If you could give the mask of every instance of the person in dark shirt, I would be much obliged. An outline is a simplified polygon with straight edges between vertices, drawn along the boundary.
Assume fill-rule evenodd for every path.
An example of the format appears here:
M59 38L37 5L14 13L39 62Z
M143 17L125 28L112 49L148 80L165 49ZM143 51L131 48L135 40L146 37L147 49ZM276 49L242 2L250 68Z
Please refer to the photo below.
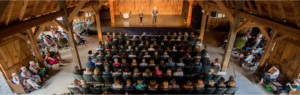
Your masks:
M155 6L154 9L152 13L153 19L153 24L156 24L157 17L158 13L158 9L157 11Z
M140 21L140 25L142 25L142 20L144 15L141 10L139 14Z

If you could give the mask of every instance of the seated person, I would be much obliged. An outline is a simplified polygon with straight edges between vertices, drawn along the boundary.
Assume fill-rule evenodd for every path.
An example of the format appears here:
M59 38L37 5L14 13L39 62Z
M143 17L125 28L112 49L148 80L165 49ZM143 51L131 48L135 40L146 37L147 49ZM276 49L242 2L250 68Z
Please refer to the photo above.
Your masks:
M140 46L144 46L144 41L142 39L139 45Z
M218 84L216 86L219 88L226 88L226 84L225 83L224 84L225 80L223 77L221 77Z
M132 74L129 69L129 67L126 67L124 73L123 71L123 75L130 75L131 77Z
M196 58L194 65L197 66L202 66L202 63L200 62L200 58Z
M177 84L175 79L174 78L170 81L169 88L170 89L177 89L181 87Z
M150 58L151 56L147 53L149 52L145 52L144 58Z
M114 65L121 65L121 64L118 60L118 58L115 58L113 64Z
M183 40L184 41L188 41L188 39L186 35Z
M111 71L109 71L109 67L107 66L104 67L105 71L104 70L103 75L112 75L114 73Z
M215 85L213 80L209 80L207 87L214 87L214 85Z
M59 64L60 67L60 63L59 59L56 58L56 56L53 56L51 57L49 52L44 55L46 55L45 59L48 60L49 64L53 65L54 64Z
M94 71L89 67L86 67L86 70L84 70L83 74L88 75L93 75Z
M45 35L43 41L44 39L44 43L48 46L54 46L57 50L58 48L58 46L56 42L51 38L50 37L49 35Z
M26 83L30 84L34 89L39 89L40 85L39 85L32 80L30 79L24 79L19 76L17 75L19 74L13 73L12 76L12 83L17 84L27 85L26 84Z
M79 84L78 80L74 80L73 83L72 83L67 87L70 88L79 88L80 84Z
M209 72L207 72L207 75L211 75L214 74L214 68L211 67L209 70Z
M126 19L130 18L129 17L128 13L124 13L126 14L123 14L123 18Z
M143 54L140 52L138 56L135 58L139 59L142 59L143 58Z
M26 80L31 79L29 80L36 81L37 78L38 82L42 82L39 75L34 75L24 66L22 67L21 68L21 74L20 74L22 79L23 78Z
M97 68L95 68L94 71L94 75L100 75L100 70Z
M157 89L158 88L158 84L155 82L157 81L151 80L149 86L148 84L148 89Z
M169 87L169 83L166 79L163 83L162 82L159 88L162 89L168 89Z
M164 51L168 52L171 52L170 47L166 47L168 48Z
M161 57L165 58L169 58L169 56L166 51L165 51L163 55Z
M138 71L140 70L138 68L134 68L133 76L134 74L134 76L138 76L142 75L142 73Z
M300 79L295 79L293 82L289 83L289 82L285 85L285 89L287 92L294 91L300 90L299 89L300 86L299 82L300 84Z
M45 54L49 52L51 57L54 57L55 56L59 58L59 60L62 60L61 55L62 54L58 52L60 51L52 52L54 51L50 51L50 47L46 47L45 50Z
M183 84L183 88L193 89L191 88L193 88L193 84L190 80L186 82L188 83L187 84Z
M261 75L261 79L259 84L266 83L270 82L271 80L276 79L279 75L280 72L278 68L279 66L276 64L274 65L268 70L269 71Z
M183 76L184 74L182 71L181 67L178 67L176 72L173 73L173 76Z
M116 68L115 66L114 71L112 75L114 76L118 76L122 75L121 71L120 73L117 67Z
M207 50L207 46L205 45L203 50L201 50L201 54L202 56L206 54L205 53L209 52Z
M252 59L253 61L254 56L253 56L251 51L248 51L247 53L248 55L242 60L240 60L240 65L243 66L244 66L244 63L251 63Z
M88 58L88 63L87 61L86 65L95 65L95 63L91 61L93 60L90 58Z
M152 76L152 74L149 68L146 68L144 74L143 72L143 76Z
M173 46L172 52L173 51L177 51L176 46Z
M176 41L181 41L181 37L179 35L178 38L177 37Z
M73 74L81 74L79 75L83 74L82 70L79 70L78 66L75 66L73 72Z
M232 88L236 87L236 82L233 80L232 80L228 82L227 87L234 87Z
M140 51L142 52L146 52L147 51L145 47L142 47L144 48Z
M159 45L157 50L155 51L159 52L163 52L163 50L160 45Z
M105 51L111 51L111 49L107 44L106 47Z
M112 55L110 51L109 50L105 56L106 57L112 57Z
M184 67L186 65L183 63L183 59L181 58L179 58L179 62L175 64L177 65L176 66L180 67Z
M183 59L185 60L183 60L186 66L194 66L194 62L191 61L193 61L193 57L192 59L191 57L188 53L186 58Z
M194 81L193 87L196 88L204 88L205 86L205 85L201 79Z
M107 40L106 38L107 42L108 40L112 40L114 39L110 38L110 36L107 36Z
M129 78L126 82L126 86L125 84L124 89L134 89L134 85L132 84L130 79Z
M210 60L205 60L207 61L203 64L201 65L206 66L211 66Z
M155 76L160 76L164 73L160 70L159 71L159 66L155 66L155 70L151 73Z
M136 89L140 89L148 87L147 86L144 82L143 84L143 80L139 79L138 81L137 79L137 84L135 86Z
M156 65L153 59L151 59L150 62L149 66L155 66Z
M198 54L195 56L193 57L196 58L200 59L202 57Z
M164 35L164 37L163 41L168 41L168 39L166 35Z
M131 51L128 57L134 57L135 59L136 56L133 51Z
M210 57L208 53L206 52L204 56L201 56L201 60L200 61L201 63L205 63L207 59L208 61Z
M162 60L160 61L159 66L165 66L165 63L164 60ZM153 64L154 64L154 61L153 61ZM149 67L151 63L149 64ZM150 61L151 62L151 61Z
M95 61L95 65L102 65L103 63L104 62L99 62L99 59L96 59Z
M129 64L124 57L122 60L122 65L125 66L129 66Z
M220 59L216 58L214 63L211 64L214 66L220 66L219 61L219 60Z
M155 59L160 58L160 56L156 50L154 54L154 55L151 57Z
M176 67L175 66L175 62L172 61L174 60L170 57L168 60L168 63L167 61L166 66Z
M132 59L132 61L131 65L136 66L139 64L137 62L136 59Z
M153 48L153 45L150 45L150 48L148 48L148 51L155 51L155 48Z
M214 71L213 75L220 75L221 67L217 67L215 73Z
M167 73L166 71L165 76L172 76L172 70L169 68L168 70L167 68Z
M134 50L130 47L132 46L128 46L128 49L125 51L130 51L130 52Z
M92 85L87 85L85 80L80 80L81 85L79 86L83 88L89 88L94 86Z
M140 66L148 66L148 63L146 63L146 59L143 58L142 61L142 63L140 63Z
M136 36L132 36L134 37L130 40L132 41L136 41L137 40Z
M42 80L43 78L45 81L48 76L49 78L48 73L47 71L49 70L43 69L46 71L42 71L38 64L33 61L29 61L29 69L34 75L38 75L41 76Z
M172 42L175 41L174 36L171 36L171 38L172 39L168 40Z
M121 85L119 80L117 76L114 80L114 84L112 84L112 88L115 89L123 89L123 85Z

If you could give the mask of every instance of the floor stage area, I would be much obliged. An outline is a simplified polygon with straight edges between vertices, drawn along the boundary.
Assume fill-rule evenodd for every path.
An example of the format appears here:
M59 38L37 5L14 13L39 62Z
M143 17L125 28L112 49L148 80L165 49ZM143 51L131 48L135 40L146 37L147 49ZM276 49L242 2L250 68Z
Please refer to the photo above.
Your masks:
M184 23L184 19L179 15L158 15L157 18L156 26L154 26L153 21L153 17L150 15L144 15L142 23L142 25L140 25L140 17L139 19L138 15L130 15L128 19L124 19L118 15L115 15L115 22L113 23L112 24L110 20L101 20L101 26L121 27L187 27L187 25L188 24Z

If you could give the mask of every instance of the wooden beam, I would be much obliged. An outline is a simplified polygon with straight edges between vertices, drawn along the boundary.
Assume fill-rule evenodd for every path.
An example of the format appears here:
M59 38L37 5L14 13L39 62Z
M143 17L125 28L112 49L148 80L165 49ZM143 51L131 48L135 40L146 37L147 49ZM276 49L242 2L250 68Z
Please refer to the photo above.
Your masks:
M28 29L27 34L29 36L30 40L30 44L36 58L40 66L41 67L45 67L43 68L47 67L45 65L43 56L41 54L40 50L38 46L36 36L35 38L31 29ZM37 31L37 29L34 30Z
M221 10L223 10L230 22L233 23L234 19L234 17L232 15L224 5L221 1L216 1L217 4Z
M250 22L250 20L246 20L246 21L239 25L234 31L234 33L236 33L240 30L249 22Z
M203 14L202 13L202 17L200 29L200 35L199 36L201 40L201 43L205 42L204 41L205 28L206 24L207 17L207 13L208 13L210 12L205 10ZM205 9L208 9L209 6L205 3Z
M114 15L114 10L113 3L114 5L114 0L111 0L107 2L109 2L109 5L113 5L108 7L110 7L110 10L111 22L115 22ZM151 11L152 13L152 10Z
M203 1L197 1L199 5L200 5L203 10L205 7L203 3Z
M254 22L248 22L248 23L243 26L246 27L266 27L264 26ZM240 22L240 26L242 23L244 22Z
M252 14L253 12L254 14L254 10L252 4L250 0L247 0L247 3L249 8Z
M273 17L273 10L272 12L271 6L269 2L270 1L265 1L267 5L267 8L269 16L272 20Z
M233 1L231 0L229 0L229 2L231 6L231 7L235 8L235 5Z
M277 41L285 40L283 39L290 37L287 35L283 35L279 37L275 39L274 38L274 42L279 42Z
M36 10L38 6L39 2L39 0L35 1L35 2L32 9L31 14L32 15L36 15L35 12L36 14Z
M276 29L275 31L272 31L271 36L271 40L269 41L268 42L265 49L263 54L259 62L259 64L256 71L257 74L263 71L260 70L264 69L262 67L264 66L267 60L270 56L270 54L272 50L274 43L274 38L276 37L277 33Z
M222 70L220 71L225 72L226 72L231 56L231 52L233 48L237 33L234 33L234 30L239 26L241 18L238 15L241 9L242 10L243 10L245 3L245 1L237 1L237 2L236 6L237 5L235 9L234 15L235 19L234 17L234 23L232 23L232 25L230 27L228 41L226 45L225 53L224 53L222 62L221 66ZM218 2L217 4L219 5Z
M8 10L7 8L7 12L6 15L7 13L5 21L5 25L8 25L10 20L11 15L15 2L16 1L12 0L10 3L10 6Z
M278 0L277 1L278 9L280 9L280 15L282 20L286 20L287 18L285 14L284 7L283 9L282 2Z
M82 9L86 2L87 1L84 0L80 1L76 8L75 8L69 16L68 19L69 23L71 23L76 15L79 11L81 9Z
M300 59L300 55L298 55L293 58L287 61L286 64L288 64L297 60Z
M15 35L25 40L30 41L30 39L24 35L20 33L19 33L15 34Z
M287 38L283 40L287 41L285 42L292 43L292 44L297 46L300 47L300 42L294 40L290 38Z
M209 29L211 25L210 22L211 24L211 13L212 11L211 10L207 12L209 13L207 19L206 29Z
M293 12L295 16L296 20L296 23L299 28L300 26L300 3L297 1L291 0L291 4L293 8Z
M43 2L43 5L41 11L41 15L44 15L45 12L48 4L48 0L47 0Z
M21 11L20 9L19 21L22 21L23 19L23 17L25 13L28 2L28 0L24 0L23 5Z
M34 33L32 37L35 39L37 39L37 38L43 30L42 31L42 27L38 26L36 26Z
M267 28L261 27L257 27L261 30L260 31L265 37L267 41L270 41L271 39L266 29Z
M50 6L49 13L51 13L53 11L55 10L53 10L56 4L56 1L52 1Z
M188 12L187 25L189 28L191 25L192 13L193 3L194 1L193 0L191 1L189 0L189 7ZM206 10L205 9L205 11L206 11Z
M260 4L259 1L255 1L258 12L261 17L262 15L262 9Z
M68 39L68 43L70 48L70 50L72 54L73 62L76 63L74 64L80 68L78 69L82 69L81 63L78 52L75 39L74 40L74 35L72 34L74 34L72 26L72 22L71 24L69 20L68 22L69 18L68 20L68 9L66 3L67 2L62 1L58 1L58 2L60 9L60 10L64 11L65 15L62 16L63 20L64 27L65 26L68 30L70 32L66 33Z
M8 6L10 1L1 1L0 4L0 20L4 14L6 9L7 9Z
M24 31L28 29L42 24L62 16L63 14L64 16L64 11L60 11L46 15L33 19L20 22L12 24L9 25L4 27L0 27L0 34L1 32L0 38L6 37L12 35L13 35L22 31ZM96 3L94 0L93 2L89 2L84 5L84 9L86 7L88 7ZM74 7L70 8L68 8L68 11L72 11L76 8ZM6 32L9 31L11 32Z
M62 28L64 31L69 32L67 28L59 21L55 19L54 18L53 22Z
M93 6L91 6L95 13L95 17L94 15L96 22L98 33L98 37L99 41L103 41L103 38L101 26L101 22L100 19L101 21L100 16L98 9L98 6L100 6L100 5L96 6L95 4L93 8Z

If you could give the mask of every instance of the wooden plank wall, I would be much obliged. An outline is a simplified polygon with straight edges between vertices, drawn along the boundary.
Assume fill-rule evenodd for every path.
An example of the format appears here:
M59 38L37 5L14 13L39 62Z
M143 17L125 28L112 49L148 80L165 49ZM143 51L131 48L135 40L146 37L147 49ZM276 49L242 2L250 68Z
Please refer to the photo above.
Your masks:
M142 1L135 0L131 1L121 0L119 1L115 1L114 4L114 9L115 15L120 15L120 12L122 12L122 14L127 12L129 14L131 10L132 14L138 14L140 10L145 14L143 15L150 15L154 7L156 7L159 12L159 15L181 15L183 3L183 1L179 0L156 0L148 1L140 0Z
M273 49L272 53L268 62L267 69L274 64L279 64L280 72L280 73L285 75L289 78L293 80L294 79L299 77L300 69L300 63L299 65L300 60L298 59L292 62L288 63L286 62L292 59L296 56L299 56L300 54L300 49L299 45L294 45L296 44L291 43L287 40L283 40L278 42L277 42L274 48Z
M217 27L225 26L229 24L229 20L226 18L210 18L210 25L205 26L208 27L211 29L215 29Z
M20 67L24 66L28 67L29 63L27 63L31 60L35 60L32 53L29 45L28 42L22 39L18 39L20 40L15 40L10 43L3 45L0 46L0 65L1 69L4 73L4 74L7 79L11 79L11 74L14 73L20 73Z

